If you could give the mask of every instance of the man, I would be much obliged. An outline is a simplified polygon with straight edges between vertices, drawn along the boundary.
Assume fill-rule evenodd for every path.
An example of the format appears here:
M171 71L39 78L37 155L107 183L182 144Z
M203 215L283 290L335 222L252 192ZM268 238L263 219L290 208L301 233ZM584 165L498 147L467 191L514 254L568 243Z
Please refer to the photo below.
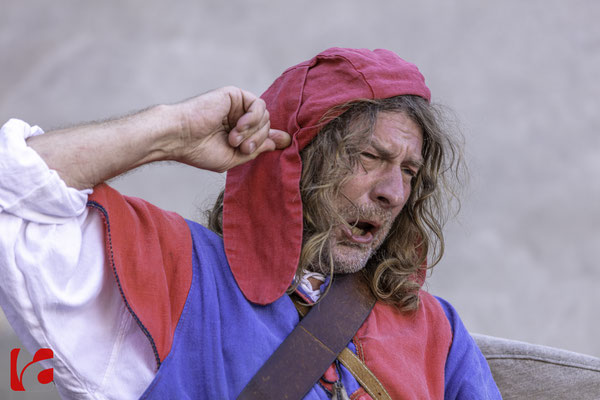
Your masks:
M126 118L47 133L13 119L3 127L1 208L2 228L2 307L27 348L51 347L55 351L54 366L58 390L66 398L235 398L298 323L299 317L287 293L295 291L308 302L317 302L328 276L359 272L379 300L348 346L378 379L392 398L500 398L486 363L450 304L421 290L428 253L437 263L441 239L444 180L455 154L449 137L441 130L429 103L430 93L416 67L385 50L370 51L333 48L285 71L262 96L263 101L237 88L223 88L175 105L153 107ZM219 172L228 171L226 187L209 218L212 231L137 199L124 197L101 182L138 166L155 160L173 160ZM308 392L306 399L341 398L370 399L349 370L336 362Z

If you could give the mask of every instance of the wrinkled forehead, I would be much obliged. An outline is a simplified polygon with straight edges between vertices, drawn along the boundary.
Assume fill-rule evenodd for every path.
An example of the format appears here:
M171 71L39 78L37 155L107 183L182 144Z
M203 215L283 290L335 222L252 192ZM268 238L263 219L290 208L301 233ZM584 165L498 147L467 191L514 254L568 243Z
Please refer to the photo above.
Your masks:
M423 131L420 125L404 111L386 111L377 113L375 124L368 144L383 157L389 159L401 157L410 161L410 163L419 166L423 163L422 149L423 141Z

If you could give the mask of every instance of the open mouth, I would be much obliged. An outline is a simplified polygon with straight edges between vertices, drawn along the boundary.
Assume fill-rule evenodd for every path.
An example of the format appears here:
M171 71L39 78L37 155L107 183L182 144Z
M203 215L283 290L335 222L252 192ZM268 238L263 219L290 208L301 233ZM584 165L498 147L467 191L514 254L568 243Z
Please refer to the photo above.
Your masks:
M351 227L343 227L347 237L353 242L365 244L369 243L373 240L374 236L379 228L379 224L373 221L364 221L362 220L355 223L354 221L348 223Z

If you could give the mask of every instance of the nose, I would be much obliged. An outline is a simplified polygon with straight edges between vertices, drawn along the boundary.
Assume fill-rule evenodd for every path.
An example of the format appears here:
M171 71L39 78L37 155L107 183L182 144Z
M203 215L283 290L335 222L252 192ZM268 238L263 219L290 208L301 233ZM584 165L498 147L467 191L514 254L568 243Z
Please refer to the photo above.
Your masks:
M410 193L410 182L405 182L401 167L395 166L384 173L374 182L370 194L371 200L375 202L380 206L387 209L391 208L402 207L404 204L406 199Z

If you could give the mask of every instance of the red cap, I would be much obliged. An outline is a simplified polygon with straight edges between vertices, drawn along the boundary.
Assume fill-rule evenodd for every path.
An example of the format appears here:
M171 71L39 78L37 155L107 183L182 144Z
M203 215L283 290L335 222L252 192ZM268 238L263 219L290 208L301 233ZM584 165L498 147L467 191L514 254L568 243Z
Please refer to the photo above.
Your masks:
M333 107L356 99L381 99L401 95L418 95L430 101L430 93L418 68L398 57L394 52L379 50L330 48L312 59L287 69L262 95L271 117L271 128L287 131L292 137L292 144L284 150L263 153L254 160L236 167L227 172L223 217L223 231L226 255L237 283L248 300L258 304L269 304L283 295L291 283L298 265L302 241L303 222L302 205L299 185L302 167L300 153L327 121L319 122L324 114Z

